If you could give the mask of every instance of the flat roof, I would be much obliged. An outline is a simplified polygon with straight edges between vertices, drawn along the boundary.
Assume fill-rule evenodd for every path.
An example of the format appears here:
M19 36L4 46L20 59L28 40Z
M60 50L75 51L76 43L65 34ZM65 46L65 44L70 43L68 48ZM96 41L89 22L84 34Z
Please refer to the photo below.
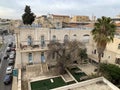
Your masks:
M106 79L104 77L100 77L98 78L92 79L81 82L78 83L65 86L53 89L51 90L120 90L119 88L118 88Z

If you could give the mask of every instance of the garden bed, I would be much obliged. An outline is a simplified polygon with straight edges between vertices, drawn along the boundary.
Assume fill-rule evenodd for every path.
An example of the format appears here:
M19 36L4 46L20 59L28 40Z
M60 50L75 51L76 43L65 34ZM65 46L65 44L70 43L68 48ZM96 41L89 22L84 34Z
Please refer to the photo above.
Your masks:
M51 78L38 81L33 82L29 83L31 84L31 90L48 90L59 87L67 85L61 77L54 77L56 78Z
M76 66L72 68L70 67L71 68L67 68L72 75L78 82L82 81L83 79L84 81L84 78L81 80L80 78L85 77L86 76L85 80L86 78L87 80L87 75L83 72Z

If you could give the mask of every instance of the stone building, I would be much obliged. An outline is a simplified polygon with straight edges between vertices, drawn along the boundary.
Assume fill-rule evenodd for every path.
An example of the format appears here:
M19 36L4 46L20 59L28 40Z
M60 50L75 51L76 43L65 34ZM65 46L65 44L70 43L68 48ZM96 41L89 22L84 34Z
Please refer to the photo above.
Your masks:
M96 61L94 62L98 62L98 57L96 47L96 45L92 38L91 32L92 28L84 29L86 28L67 28L57 29L39 28L34 28L31 27L27 28L20 28L16 29L16 43L18 56L16 60L17 65L19 68L26 67L28 65L32 64L37 64L46 63L47 62L47 56L46 52L48 49L48 45L51 40L58 40L62 43L66 37L70 40L74 40L75 39L81 42L84 42L86 46L87 50L87 53L90 59ZM120 40L119 36L115 36L114 41L114 42L108 44L105 50L105 51L102 56L102 62L106 62L116 64L114 63L119 63L120 55ZM50 60L50 59L48 60L49 62Z
M71 22L90 22L90 20L89 16L74 16L71 18Z

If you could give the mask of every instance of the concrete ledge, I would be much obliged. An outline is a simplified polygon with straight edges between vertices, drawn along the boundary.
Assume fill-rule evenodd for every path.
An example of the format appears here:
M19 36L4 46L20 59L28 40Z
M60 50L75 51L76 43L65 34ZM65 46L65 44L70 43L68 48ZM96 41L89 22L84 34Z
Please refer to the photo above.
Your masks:
M104 77L101 77L97 78L85 81L73 84L61 87L59 87L51 90L72 90L73 89L74 90L76 88L81 88L94 83L101 81L102 81L110 88L112 88L109 90L120 90L119 88L118 88L106 79ZM97 89L99 90L99 88ZM83 89L79 89L81 90ZM86 90L87 90L87 89L86 88ZM91 90L91 89L90 88L90 90ZM101 89L100 88L100 90L101 90ZM107 90L107 89L106 88L106 90Z

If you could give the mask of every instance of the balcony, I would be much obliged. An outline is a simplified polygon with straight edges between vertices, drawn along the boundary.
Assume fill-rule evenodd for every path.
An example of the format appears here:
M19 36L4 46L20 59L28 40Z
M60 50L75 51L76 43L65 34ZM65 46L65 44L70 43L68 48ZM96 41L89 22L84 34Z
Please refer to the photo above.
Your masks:
M44 51L48 50L47 44L40 44L33 42L33 44L29 45L28 46L27 42L23 42L25 43L21 42L20 45L20 52L33 52L40 51Z

